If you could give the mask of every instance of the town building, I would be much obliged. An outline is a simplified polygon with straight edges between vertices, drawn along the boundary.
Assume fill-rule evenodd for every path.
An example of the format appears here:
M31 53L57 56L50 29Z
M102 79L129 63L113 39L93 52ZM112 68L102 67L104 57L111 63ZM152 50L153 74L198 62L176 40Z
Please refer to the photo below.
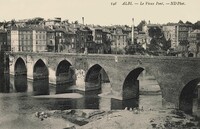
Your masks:
M14 18L11 22L12 25L10 26L13 26L22 27L27 25L26 22L27 24L30 19L23 19L15 21Z
M38 26L37 27L33 27L31 28L32 30L32 35L33 33L32 37L33 45L32 43L33 48L33 52L42 52L47 51L47 37L46 39L47 34L46 30L42 27Z
M33 33L31 28L29 27L19 27L18 29L18 33L19 45L18 43L19 47L19 51L31 51L29 52L33 51Z
M111 49L112 53L125 53L125 50L124 50L127 45L128 45L128 41L127 38L128 40L128 35L123 33L123 29L121 27L117 26L118 27L113 28L112 38Z
M7 32L3 30L0 30L0 51L9 51L10 49L10 44L8 44L7 39Z
M88 33L88 29L87 29L82 25L76 24L72 24L74 31L76 35L76 52L78 53L82 53L86 52L87 54L87 48L88 44L87 46ZM91 33L90 34L91 36Z
M168 25L164 25L163 28L164 35L167 40L171 40L171 48L175 49L178 45L179 44L178 39L178 28L177 30L178 26L177 24L166 24Z
M65 30L62 28L58 27L54 29L55 31L55 52L59 52L63 51L64 47L63 45L65 41L65 36L64 38Z
M67 31L66 34L66 45L67 51L65 52L72 53L76 53L76 34L72 31Z
M147 49L147 45L148 43L149 37L145 32L141 31L139 32L137 33L139 34L135 35L135 37L137 44L139 44L146 50Z
M46 28L47 38L47 51L50 52L55 52L55 30L48 28Z
M102 35L103 49L103 53L106 54L110 54L111 52L111 46L112 36L110 31L108 31L110 30L106 28L102 28L102 33L103 31Z
M8 41L11 45L11 51L17 52L20 51L36 52L47 51L47 47L46 30L44 28L37 26L38 27L32 26L26 26L24 27L11 27L8 31L8 37L10 37L10 41Z
M9 28L8 31L8 37L10 37L10 41L7 42L10 42L11 46L11 51L16 52L20 51L19 50L19 31L17 27L11 27L13 28Z
M99 26L90 26L90 29L92 32L93 41L95 45L94 46L95 48L93 49L97 52L94 53L103 53L103 39L102 35L103 37L103 32L101 27Z
M84 29L87 31L86 46L85 44L86 49L85 53L97 53L96 45L93 39L93 32L90 28L86 26Z
M59 26L61 22L61 18L55 17L57 18L51 19L49 19L45 21L45 26Z
M200 52L199 54L200 46L200 30L195 30L190 33L189 34L189 40L188 38L189 42L189 46L188 50L189 52L189 56L196 57L200 57Z
M171 48L175 49L176 48L181 45L183 46L188 43L188 35L191 30L192 29L190 25L177 23L169 23L165 25L163 25L163 29L164 35L167 40L171 40Z

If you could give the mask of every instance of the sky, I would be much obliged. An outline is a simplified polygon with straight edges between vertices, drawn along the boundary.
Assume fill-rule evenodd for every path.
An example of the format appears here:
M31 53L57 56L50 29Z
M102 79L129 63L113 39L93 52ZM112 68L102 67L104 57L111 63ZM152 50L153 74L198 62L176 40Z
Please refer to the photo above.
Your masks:
M164 2L164 3L173 1L175 0L0 0L0 21L15 19L17 20L38 17L42 17L46 19L50 18L59 17L63 20L67 19L71 22L77 20L81 23L84 16L85 24L112 25L132 25L132 18L134 18L135 26L142 20L150 21L152 23L159 23L161 24L171 22L177 22L181 19L183 22L190 21L194 23L200 19L199 6L200 8L200 0L179 0L179 2L183 2L186 4L177 6L170 5L122 5L123 2L131 2L135 3L146 2ZM112 7L111 2L113 3L117 2L117 4Z

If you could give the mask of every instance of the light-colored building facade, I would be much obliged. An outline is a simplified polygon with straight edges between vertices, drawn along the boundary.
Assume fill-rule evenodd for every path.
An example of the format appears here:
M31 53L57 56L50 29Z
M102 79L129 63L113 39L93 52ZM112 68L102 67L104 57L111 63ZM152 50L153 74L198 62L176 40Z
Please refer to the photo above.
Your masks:
M31 29L33 29L33 52L38 52L47 51L47 40L46 36L47 38L47 33L45 29L41 27L36 27Z
M37 27L33 27L29 26L30 27L19 27L11 28L9 31L10 37L11 51L17 52L20 51L39 52L42 51L47 51L47 41L46 37L47 34L45 29Z
M16 52L20 51L19 50L19 32L17 28L13 29L11 29L10 32L10 39L11 47L11 51Z

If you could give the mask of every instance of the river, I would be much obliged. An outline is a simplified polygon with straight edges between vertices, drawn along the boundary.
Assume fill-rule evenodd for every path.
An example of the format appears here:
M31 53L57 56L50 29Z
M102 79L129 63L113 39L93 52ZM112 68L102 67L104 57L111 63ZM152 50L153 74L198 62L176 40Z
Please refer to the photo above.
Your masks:
M71 109L91 109L110 110L114 110L123 109L127 107L129 108L142 107L145 109L151 109L158 110L162 108L162 98L161 93L148 95L144 94L140 95L139 99L135 101L135 99L123 101L115 99L104 97L99 97L96 92L90 92L82 97L73 99L69 98L39 98L33 97L34 95L30 89L34 86L32 81L28 81L28 92L20 93L15 92L12 88L9 93L0 93L0 115L1 113L0 122L0 128L11 129L33 129L37 128L46 129L57 127L55 128L62 128L66 127L67 122L62 119L59 120L51 118L48 121L42 122L34 116L34 113L40 111L62 110ZM148 79L143 77L139 77L141 81L140 91L151 91L155 92L159 91L159 87L156 82L156 81L151 78ZM10 85L13 85L14 80L13 76L10 76L10 80ZM41 86L44 84L43 81L35 83L36 85ZM52 88L56 88L52 86L49 91L53 91ZM147 89L147 84L149 85Z

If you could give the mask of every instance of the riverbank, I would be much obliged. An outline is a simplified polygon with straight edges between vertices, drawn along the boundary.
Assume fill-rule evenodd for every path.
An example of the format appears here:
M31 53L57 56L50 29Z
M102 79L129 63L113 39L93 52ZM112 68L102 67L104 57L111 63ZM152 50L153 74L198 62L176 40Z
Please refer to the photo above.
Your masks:
M200 129L200 119L187 115L180 111L173 109L161 110L157 111L153 110L144 110L140 109L126 110L100 111L102 110L82 110L76 109L78 110L67 110L61 111L59 110L46 112L49 116L49 119L48 117L43 120L44 121L54 118L61 119L61 118L65 120L67 124L66 129L70 127L72 127L76 129Z

